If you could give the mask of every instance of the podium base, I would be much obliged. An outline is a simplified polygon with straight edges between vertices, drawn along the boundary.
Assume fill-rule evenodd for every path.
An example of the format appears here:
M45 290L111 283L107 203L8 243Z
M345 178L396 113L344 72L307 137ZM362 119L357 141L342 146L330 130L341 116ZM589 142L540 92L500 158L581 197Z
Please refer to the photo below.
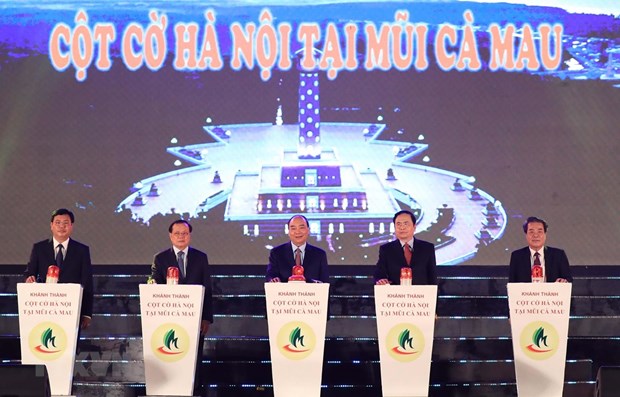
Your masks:
M143 396L138 396L141 397L199 397L201 396L196 396L192 395L188 396L170 395L145 395Z
M397 395L399 396L393 395L383 395L383 397L428 397L428 394L424 394L426 395Z

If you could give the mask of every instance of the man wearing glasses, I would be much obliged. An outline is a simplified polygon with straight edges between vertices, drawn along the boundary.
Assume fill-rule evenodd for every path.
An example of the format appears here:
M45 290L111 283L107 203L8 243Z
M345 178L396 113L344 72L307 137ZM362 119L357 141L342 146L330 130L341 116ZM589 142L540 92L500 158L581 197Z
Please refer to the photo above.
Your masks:
M172 247L160 252L155 255L151 269L151 276L155 283L162 284L166 283L167 272L169 267L177 267L179 271L179 284L186 284L201 285L205 287L204 296L201 329L198 347L198 356L194 388L194 395L203 395L200 374L204 337L208 331L210 325L213 321L212 298L212 291L208 259L207 254L190 246L192 227L188 221L180 219L171 223L168 230Z

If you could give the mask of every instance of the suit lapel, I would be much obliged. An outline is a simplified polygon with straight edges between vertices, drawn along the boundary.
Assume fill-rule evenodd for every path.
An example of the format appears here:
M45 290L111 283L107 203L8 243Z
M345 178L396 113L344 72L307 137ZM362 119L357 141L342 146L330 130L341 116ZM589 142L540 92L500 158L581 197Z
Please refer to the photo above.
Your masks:
M178 268L178 259L173 248L170 248L170 256L172 261L171 263ZM189 264L189 250L188 252L188 256L187 260ZM182 269L179 269L179 273L180 271ZM187 272L187 269L186 270Z
M414 238L413 242L412 251L411 265L413 268L414 263L416 263L416 261L419 261L420 251L418 240ZM403 252L403 259L404 257L404 250Z
M524 266L522 267L523 271L523 278L531 281L532 265L531 253L529 247L525 247L523 250L523 262Z
M292 268L295 264L295 255L293 250L292 252L292 246L290 242L284 246L284 248L283 252L282 252L286 259L285 262L288 266L288 268ZM307 248L306 246L306 250L307 252ZM302 263L303 265L303 260Z
M305 268L305 266L307 263L311 263L312 249L312 247L308 244L306 244L306 247L302 262L302 264Z
M555 270L554 256L552 252L545 245L544 250L544 257L546 273L547 281L554 281L557 277Z
M69 238L67 246L67 250L65 254L63 262L63 266L65 266L70 263L75 255L76 255L75 250L75 246L72 239L70 238Z
M191 271L193 258L193 251L191 247L188 247L187 257L186 264L186 278Z
M50 264L56 263L55 262L55 250L53 240L51 237L48 241L48 242L45 254L46 256L46 261Z
M398 240L398 239L394 241L394 246L395 254L399 257L401 264L401 266L407 266L406 261L404 254L404 250L400 240ZM414 248L411 263L412 261L412 265L413 263L415 255L415 250ZM415 248L415 239L414 241L414 246Z
M531 268L532 264L531 252L530 251L529 247L525 247L524 251L523 249L523 254L524 262L528 263L528 267Z

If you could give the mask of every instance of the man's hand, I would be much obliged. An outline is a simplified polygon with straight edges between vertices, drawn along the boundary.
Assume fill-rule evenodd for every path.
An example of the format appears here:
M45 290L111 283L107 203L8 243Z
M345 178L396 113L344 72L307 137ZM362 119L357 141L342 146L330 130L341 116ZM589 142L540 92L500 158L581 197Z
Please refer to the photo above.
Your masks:
M271 282L279 282L281 281L279 277L275 277L270 280L268 281Z
M378 280L377 280L375 284L378 285L389 285L390 283L388 279L380 279Z
M32 275L25 279L26 284L27 283L32 283L36 282L36 278Z
M91 321L91 317L87 316L82 316L81 319L80 328L83 329L87 329L90 325Z
M210 323L206 320L202 320L201 325L200 334L202 335L206 335L209 329Z
M568 280L563 278L559 278L555 280L555 282L562 283L567 283L568 281Z

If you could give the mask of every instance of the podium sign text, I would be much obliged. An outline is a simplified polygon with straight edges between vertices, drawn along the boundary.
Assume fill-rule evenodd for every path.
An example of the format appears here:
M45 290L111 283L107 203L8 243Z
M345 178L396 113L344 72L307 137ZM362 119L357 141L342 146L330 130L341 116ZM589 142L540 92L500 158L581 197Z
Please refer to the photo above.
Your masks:
M428 396L429 392L430 369L433 344L437 294L437 286L417 285L413 286L391 285L376 285L374 289L381 374L382 391L384 397L405 396L409 397Z
M265 288L274 392L274 397L320 397L321 381L329 292L329 284L313 283L266 283Z
M517 385L518 397L561 397L563 392L571 295L572 284L568 283L508 283L508 290L510 317Z
M139 288L140 292L141 320L142 327L146 389L147 395L191 396L193 392L194 375L197 362L197 348L201 322L204 287L199 285L171 285L141 284Z
M78 329L79 325L82 294L82 286L78 284L17 283L18 299L19 323L22 364L44 364L47 368L52 395L71 395Z

